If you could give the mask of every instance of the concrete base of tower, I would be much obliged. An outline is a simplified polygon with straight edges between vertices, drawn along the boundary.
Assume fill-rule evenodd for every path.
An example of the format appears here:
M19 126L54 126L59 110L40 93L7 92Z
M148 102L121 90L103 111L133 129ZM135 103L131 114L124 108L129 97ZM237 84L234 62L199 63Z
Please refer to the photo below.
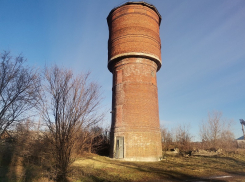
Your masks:
M113 160L126 161L130 161L134 162L132 161L137 162L157 162L162 160L162 157L134 157L132 158L122 158L124 159L110 158Z
M111 133L111 148L110 157L116 159L127 161L138 161L151 162L160 161L162 157L161 135L159 130L151 131L139 132L133 131L135 132L118 131L118 129L115 133Z
M133 161L148 162L154 162L161 161L162 157L134 157L130 158L124 158L125 161Z

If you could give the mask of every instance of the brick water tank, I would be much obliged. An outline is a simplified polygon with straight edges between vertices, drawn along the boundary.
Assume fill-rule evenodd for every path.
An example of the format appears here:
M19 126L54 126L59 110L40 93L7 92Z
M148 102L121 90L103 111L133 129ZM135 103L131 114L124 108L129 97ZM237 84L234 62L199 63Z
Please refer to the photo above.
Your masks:
M136 161L159 161L162 155L161 137L159 121L158 94L156 72L161 68L161 43L159 33L159 28L161 21L161 17L158 11L153 5L143 2L128 2L111 10L107 18L109 29L108 52L108 68L113 75L112 100L112 105L111 144L110 157L115 158Z

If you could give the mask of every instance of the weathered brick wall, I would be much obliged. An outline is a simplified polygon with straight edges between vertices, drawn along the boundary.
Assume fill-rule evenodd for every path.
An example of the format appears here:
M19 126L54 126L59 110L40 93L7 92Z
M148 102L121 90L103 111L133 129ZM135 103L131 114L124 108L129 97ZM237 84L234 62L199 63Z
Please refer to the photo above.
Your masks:
M111 139L112 143L111 148L111 158L115 153L115 140L116 136L120 136L124 137L124 158L130 160L147 160L151 161L158 160L162 156L161 145L161 138L159 122L158 98L156 73L161 65L161 55L160 51L161 47L159 35L159 29L160 19L158 14L150 8L141 4L129 4L116 8L108 17L108 21L110 33L108 44L108 59L109 57L108 67L113 74L113 87L112 120Z

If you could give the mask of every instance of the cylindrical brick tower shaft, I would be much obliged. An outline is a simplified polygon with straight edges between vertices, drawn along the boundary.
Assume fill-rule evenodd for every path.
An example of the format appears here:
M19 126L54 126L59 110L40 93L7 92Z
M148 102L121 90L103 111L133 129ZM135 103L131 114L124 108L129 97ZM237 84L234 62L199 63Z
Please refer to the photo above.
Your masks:
M157 10L154 6L144 2L128 2L113 9L109 14L107 18L109 29L108 52L108 68L113 74L112 118L111 133L111 146L110 157L135 161L159 161L162 155L161 136L159 122L158 95L156 73L161 68L161 43L159 33L159 29L161 17Z

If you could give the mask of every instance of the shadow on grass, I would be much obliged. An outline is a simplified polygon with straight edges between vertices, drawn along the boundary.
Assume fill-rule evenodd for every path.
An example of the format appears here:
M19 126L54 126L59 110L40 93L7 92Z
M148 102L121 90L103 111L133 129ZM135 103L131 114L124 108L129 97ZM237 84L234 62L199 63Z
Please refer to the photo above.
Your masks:
M34 180L39 175L38 171L35 166L28 163L26 165L25 161L23 165L21 158L16 154L15 147L13 143L5 143L0 146L0 182L13 182L17 181L26 182L30 182Z
M3 182L13 181L17 181L15 173L12 174L10 179L8 174L9 174L10 167L14 151L14 147L11 144L7 143L2 143L0 147L0 181Z
M74 171L72 175L81 180L79 181L92 182L103 182L109 181L113 182L126 181L158 181L171 182L169 181L177 182L184 181L189 182L200 181L223 182L229 181L229 178L225 179L212 179L209 177L216 173L211 170L216 170L219 174L236 175L245 176L244 165L245 167L245 158L239 158L226 156L216 157L203 157L205 156L187 158L179 157L174 157L166 161L156 162L153 163L149 162L131 162L116 160L97 156L99 157L89 157L84 159L90 159L95 162L99 162L105 167L95 168L93 165L84 167L85 166L73 166ZM0 182L21 181L30 182L39 177L40 173L38 166L30 164L25 161L22 170L23 172L21 176L12 168L19 165L17 161L16 155L14 155L14 148L8 146L4 148L0 148ZM210 176L209 174L202 173L208 177L201 177L200 173L196 174L192 171L199 169L203 169L203 171L211 171ZM110 167L110 165L114 165L116 167Z
M199 158L201 158L204 160L202 161L207 161L206 164L208 164L204 167L207 169L210 168L209 163L211 163L215 164L215 170L219 170L218 171L230 174L239 175L245 176L245 171L243 170L245 165L245 160L245 156L242 157L244 158L243 160L239 159L232 158L232 157L223 156L217 157L203 156ZM196 163L195 166L198 167L203 167L203 164L201 163Z
M128 162L108 159L104 160L100 160L99 158L90 158L91 160L106 164L107 165L112 164L116 166L121 167L128 168L132 175L137 172L142 172L141 176L147 173L154 174L147 178L147 174L145 179L138 179L128 178L121 174L113 171L115 169L111 168L99 169L97 168L88 172L86 167L81 167L80 169L87 179L89 178L91 182L92 181L137 181L150 181L154 175L156 179L152 180L153 181L168 181L203 181L222 182L229 181L229 179L223 178L224 179L218 178L214 179L210 178L211 175L207 175L208 177L198 177L202 175L193 174L194 172L190 174L184 169L188 166L189 170L199 169L200 168L204 168L204 170L211 171L210 174L216 174L212 173L212 166L209 166L209 162L215 163L216 170L218 174L228 174L232 175L233 174L237 175L244 176L243 172L236 171L237 168L240 167L242 168L245 164L245 162L241 160L228 157L220 157L215 158L211 157L205 157L195 157L191 164L190 163L186 163L183 157L180 162L170 161L170 165L164 161L155 163L132 162ZM226 169L225 166L230 164L231 168ZM168 167L164 167L165 163ZM234 168L233 171L229 169ZM177 171L175 167L179 169Z
M215 182L228 182L225 180L217 179L203 178L199 178L188 175L186 175L182 173L173 171L163 172L162 171L160 172L157 170L147 171L150 172L157 173L158 175L157 179L152 180L147 178L137 179L136 180L125 177L114 175L113 176L111 172L107 172L104 170L100 169L96 169L96 173L94 174L86 174L87 171L86 168L79 168L78 166L78 168L81 172L81 173L85 174L84 176L80 177L80 180L85 182L128 182L132 181L143 182L147 181L148 182L183 182L181 181L190 182L204 181ZM180 177L175 177L178 176ZM163 174L164 172L164 176Z

